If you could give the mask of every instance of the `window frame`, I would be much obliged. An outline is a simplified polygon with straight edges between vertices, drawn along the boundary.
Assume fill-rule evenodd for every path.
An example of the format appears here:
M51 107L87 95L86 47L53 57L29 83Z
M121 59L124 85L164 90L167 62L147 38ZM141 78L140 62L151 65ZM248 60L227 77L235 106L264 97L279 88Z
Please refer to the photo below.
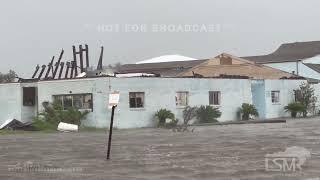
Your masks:
M69 96L71 96L72 100L72 107L74 107L74 99L73 101L74 96L85 96L89 95L91 98L91 106L90 104L91 108L89 109L77 109L80 111L88 111L93 112L94 109L93 104L93 94L91 93L78 93L76 94L62 94L52 95L54 101L55 99L55 97L62 97L61 101L62 103L63 110L66 110L64 106L64 97Z
M134 91L134 92L130 92L128 93L129 97L128 104L129 104L129 108L132 109L144 109L145 107L145 98L146 100L145 96L145 92L138 91ZM143 94L142 105L142 107L138 107L137 104L136 98L137 100L136 94L140 94L139 93ZM131 101L130 95L132 94L134 93L135 97L134 96L135 100L135 107L131 107L130 99Z
M221 96L221 91L209 91L209 105L212 106L221 106L221 98L222 94ZM218 93L218 104L215 104L215 95L214 97L215 93ZM212 97L213 99L210 98ZM212 92L212 96L211 95Z
M302 98L302 91L300 90L294 90L294 102L299 102L299 99Z
M176 108L177 107L185 107L189 105L189 92L187 91L177 91L175 97ZM186 95L186 105L179 105L178 102L178 94L181 93L185 93Z
M271 96L270 94L271 98L271 103L274 104L280 104L280 91L278 90L275 90L271 91ZM274 100L276 96L275 95L277 94L278 94L278 100L276 103ZM273 97L273 93L274 95ZM274 93L275 93L277 93L275 94Z

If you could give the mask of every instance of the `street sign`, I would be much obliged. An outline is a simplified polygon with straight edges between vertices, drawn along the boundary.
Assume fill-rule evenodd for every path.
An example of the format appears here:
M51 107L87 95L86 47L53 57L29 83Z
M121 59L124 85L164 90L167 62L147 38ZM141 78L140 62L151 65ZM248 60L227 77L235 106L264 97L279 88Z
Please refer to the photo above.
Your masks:
M116 91L109 94L109 102L108 106L110 110L113 106L117 106L119 102L120 94L120 93Z
M120 93L116 91L109 94L109 109L112 109L110 124L109 131L108 145L106 146L108 146L107 153L107 160L111 159L110 158L111 147L112 135L113 125L114 117L114 113L115 109L117 106L119 102L120 94Z

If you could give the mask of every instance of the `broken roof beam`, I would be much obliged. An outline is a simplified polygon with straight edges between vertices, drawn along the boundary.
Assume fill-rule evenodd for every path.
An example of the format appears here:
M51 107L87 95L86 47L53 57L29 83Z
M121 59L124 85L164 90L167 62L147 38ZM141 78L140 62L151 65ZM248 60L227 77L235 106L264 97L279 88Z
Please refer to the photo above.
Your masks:
M103 69L103 65L102 60L103 62L103 56L104 48L105 47L101 46L101 50L98 64L97 69L98 70L102 70Z
M84 50L86 53L86 69L90 67L89 58L89 48L87 44L85 44L85 49Z
M65 63L64 65L64 62L61 62L60 65L60 70L59 74L58 79L61 79L62 74L64 67Z
M79 75L78 74L77 67L77 57L78 51L77 53L76 48L77 47L73 46L73 60L75 61L73 61L75 64L75 68L76 66L75 71L75 76Z
M71 78L78 76L77 75L77 69L76 62L75 61L71 61L71 69L70 78L73 79ZM74 75L75 72L75 76Z
M41 78L46 68L46 65L42 65L42 68L40 73L38 77L38 79L42 79Z
M78 54L79 52L80 62L80 70L82 74L84 71L84 66L83 57L83 53L84 49L83 49L82 45L79 45L79 50Z
M72 63L68 62L67 61L66 66L65 79L68 79L69 70L71 66L71 64Z
M64 50L62 49L58 60L56 64L55 63L55 68L53 72L53 79L55 79L56 74L58 70L60 63L62 59L63 53L64 55Z
M45 79L47 79L48 78L51 68L53 68L53 64L55 56L53 56L51 61L48 65L47 74L46 72Z
M35 77L37 74L40 68L39 64L38 66L37 64L36 69L32 76L32 79L35 78Z

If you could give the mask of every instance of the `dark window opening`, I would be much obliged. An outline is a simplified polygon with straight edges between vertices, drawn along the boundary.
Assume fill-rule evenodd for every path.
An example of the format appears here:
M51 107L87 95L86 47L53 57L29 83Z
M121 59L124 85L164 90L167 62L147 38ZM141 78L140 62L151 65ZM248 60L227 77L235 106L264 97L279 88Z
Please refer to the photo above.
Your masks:
M143 108L144 106L144 92L130 92L129 95L129 104L130 108Z
M219 91L210 91L209 94L209 104L212 105L220 105L221 103L221 92Z
M71 95L54 95L54 100L55 102L60 104L64 110L66 110L70 108L75 108L79 110L93 110L92 95L93 94L73 94Z
M35 106L36 96L36 88L34 87L24 87L23 90L23 106Z
M300 101L302 98L302 94L301 90L294 90L294 94L295 102L300 102Z
M280 103L280 91L271 91L271 99L272 103Z

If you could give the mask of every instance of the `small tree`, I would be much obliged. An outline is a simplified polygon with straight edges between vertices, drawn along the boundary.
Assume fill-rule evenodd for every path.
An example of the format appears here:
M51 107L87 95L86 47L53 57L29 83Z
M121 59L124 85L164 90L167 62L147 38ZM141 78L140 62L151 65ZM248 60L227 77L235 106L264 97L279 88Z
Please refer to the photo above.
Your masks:
M306 117L309 110L309 113L315 105L316 101L317 101L317 97L316 97L314 92L314 88L310 86L311 85L307 83L303 83L299 86L301 87L293 92L295 92L295 95L296 101L301 103L305 108L303 112L303 117Z
M156 112L155 116L157 117L159 121L158 122L158 127L164 127L166 123L166 119L172 119L170 120L175 121L175 116L170 110L164 109L160 109L160 110Z
M240 113L242 114L242 120L249 120L250 116L251 115L255 116L259 116L259 114L257 110L254 105L246 103L243 103L240 109Z
M197 107L193 107L187 106L183 111L183 116L184 124L187 125L188 125L189 121L196 117L197 115Z
M10 72L4 74L0 73L0 83L5 83L14 82L16 77L17 77L17 74L12 70L8 71Z
M208 123L217 122L217 117L218 119L221 115L221 113L218 108L214 108L211 106L201 106L197 109L196 113L197 119L199 122L200 123Z

